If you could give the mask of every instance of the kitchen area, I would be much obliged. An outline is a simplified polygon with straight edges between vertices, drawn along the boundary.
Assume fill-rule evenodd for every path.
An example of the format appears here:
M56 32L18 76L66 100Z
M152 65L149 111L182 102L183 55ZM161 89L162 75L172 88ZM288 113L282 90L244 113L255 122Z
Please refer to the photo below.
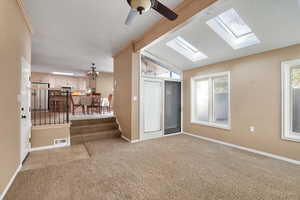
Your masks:
M113 91L113 73L97 72L97 74L89 75L90 74L82 75L75 75L71 73L53 72L51 73L31 72L31 85L32 89L31 102L32 119L34 125L65 123L66 120L65 113L70 113L70 118L81 118L98 117L102 115L109 115L113 113L112 97Z

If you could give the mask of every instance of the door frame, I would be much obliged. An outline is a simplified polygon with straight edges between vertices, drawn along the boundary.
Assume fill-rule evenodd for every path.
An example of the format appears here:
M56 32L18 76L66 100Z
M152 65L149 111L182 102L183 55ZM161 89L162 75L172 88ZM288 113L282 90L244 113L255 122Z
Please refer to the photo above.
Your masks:
M145 55L150 55L153 59L157 59L158 58L154 57L150 54L149 54L144 50L152 44L150 44L139 51L139 59L138 66L139 70L138 75L138 90L139 92L138 97L139 95L138 113L139 117L138 118L139 122L138 123L138 131L139 139L133 142L140 141L146 140L142 138L142 134L144 130L143 123L143 106L142 101L143 101L142 97L143 91L143 79L150 79L159 80L163 81L163 97L162 101L163 107L162 113L163 111L162 122L163 132L162 136L156 138L174 136L174 135L178 135L183 133L183 112L184 106L183 108L184 102L183 95L184 95L183 91L184 85L183 76L183 72L174 70L174 68L170 67L164 67L167 65L162 65L160 66L170 71L176 72L176 73L180 74L181 78L179 79L164 78L160 77L156 77L144 76L142 73L142 55L147 54ZM165 81L168 81L181 82L181 131L177 133L173 133L171 134L165 135L164 118L164 114L165 110L164 106L165 96ZM173 66L169 64L164 62L166 64L170 66Z
M140 117L139 119L140 123L139 129L140 127L139 136L140 140L147 140L156 138L161 137L164 135L164 81L160 79L147 77L141 77L140 86ZM161 119L162 119L160 123L161 123L161 130L151 136L147 137L145 137L144 126L144 108L143 110L144 103L143 99L144 89L144 81L148 81L157 82L161 84L162 91L161 92Z
M31 66L29 62L23 57L21 59L20 71L21 69L20 85L19 102L20 106L19 107L19 111L18 116L20 120L19 124L20 126L20 163L22 166L22 164L26 159L31 149L31 144L30 140L31 136L31 130L32 126L31 119L31 81ZM29 108L28 113L29 113L27 117L28 117L28 129L30 130L28 134L28 148L26 152L26 156L23 156L23 152L22 145L23 141L22 134L22 128L23 122L21 117L22 115L22 94L23 84L23 69L24 65L26 65L28 66L29 74L29 80L30 84L25 86L28 90L29 88L28 105L29 103L28 108Z
M169 134L165 134L165 127L163 131L163 136L170 136L178 134L181 134L183 131L183 82L182 80L170 79L163 79L164 83L164 103L165 101L165 83L166 81L173 82L177 82L181 84L181 98L180 96L181 100L181 103L180 108L181 112L180 113L181 117L180 121L181 125L180 123L181 128L180 132ZM165 105L165 103L162 104ZM165 117L164 115L163 117ZM181 75L182 77L182 74ZM164 111L165 113L165 110Z
M139 139L140 141L152 139L177 135L182 133L183 131L183 81L178 79L178 80L175 79L163 78L149 77L140 75L140 93L139 116ZM146 138L143 137L144 130L143 113L143 87L144 85L143 84L144 80L152 80L162 82L162 121L161 119L162 127L162 134L156 137ZM174 133L166 135L165 132L165 127L164 122L165 122L164 118L165 110L165 82L167 81L180 82L181 84L181 131L177 133Z

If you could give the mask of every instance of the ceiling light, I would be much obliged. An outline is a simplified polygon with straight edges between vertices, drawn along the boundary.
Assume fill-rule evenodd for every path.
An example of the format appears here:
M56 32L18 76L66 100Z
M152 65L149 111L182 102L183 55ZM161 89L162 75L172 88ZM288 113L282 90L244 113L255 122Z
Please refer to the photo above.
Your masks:
M70 76L74 76L74 73L58 72L52 72L52 74L57 75L61 75Z
M235 9L232 8L219 15L212 19L206 22L222 39L223 39L234 49L238 49L254 45L260 43L260 41L257 37L252 31L251 29L238 14L235 10Z
M193 62L195 62L208 58L205 54L201 52L195 47L191 44L182 38L182 37L179 36L174 39L168 42L166 45L192 61Z
M91 71L90 71L87 73L89 77L93 80L97 80L95 79L99 76L99 72L96 71L95 63L92 63Z

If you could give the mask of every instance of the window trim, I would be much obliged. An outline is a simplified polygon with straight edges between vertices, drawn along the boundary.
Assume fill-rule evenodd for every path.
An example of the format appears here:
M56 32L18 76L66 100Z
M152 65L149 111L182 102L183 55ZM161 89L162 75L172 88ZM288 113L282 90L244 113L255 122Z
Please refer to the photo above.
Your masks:
M300 136L295 136L295 134L293 134L292 127L292 120L291 99L291 73L291 69L296 67L300 65L300 59L295 59L297 60L293 60L282 62L281 67L281 75L282 95L281 93L282 98L281 105L282 109L281 112L282 124L281 136L282 140L287 140L296 142L300 142Z
M226 72L215 73L203 75L200 75L192 77L190 81L190 92L191 90L190 97L190 123L195 124L202 125L210 127L223 129L227 130L231 130L231 84L230 71L226 71ZM216 77L221 77L223 76L227 76L228 78L228 124L224 125L225 124L220 124L213 122L212 123L213 114L209 113L209 122L205 121L195 120L194 118L195 96L196 95L194 90L195 83L197 80L208 79L212 79ZM213 100L209 102L209 110L212 111L213 109ZM213 89L209 88L209 92Z

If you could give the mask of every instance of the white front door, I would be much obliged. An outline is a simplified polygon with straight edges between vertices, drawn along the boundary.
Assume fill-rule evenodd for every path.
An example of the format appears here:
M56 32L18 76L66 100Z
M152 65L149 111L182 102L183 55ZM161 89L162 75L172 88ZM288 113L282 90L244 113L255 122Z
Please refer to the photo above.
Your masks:
M142 86L143 86L141 95L142 95L142 106L141 113L142 117L141 138L142 140L160 137L163 135L163 83L161 80L149 79L144 78L143 80L142 78Z
M21 148L21 162L23 162L30 150L31 146L30 147L31 127L31 115L30 111L31 95L31 83L30 79L31 71L31 67L29 63L23 58L22 57L21 64L21 81L20 102L20 119L21 117L20 124L20 128Z

